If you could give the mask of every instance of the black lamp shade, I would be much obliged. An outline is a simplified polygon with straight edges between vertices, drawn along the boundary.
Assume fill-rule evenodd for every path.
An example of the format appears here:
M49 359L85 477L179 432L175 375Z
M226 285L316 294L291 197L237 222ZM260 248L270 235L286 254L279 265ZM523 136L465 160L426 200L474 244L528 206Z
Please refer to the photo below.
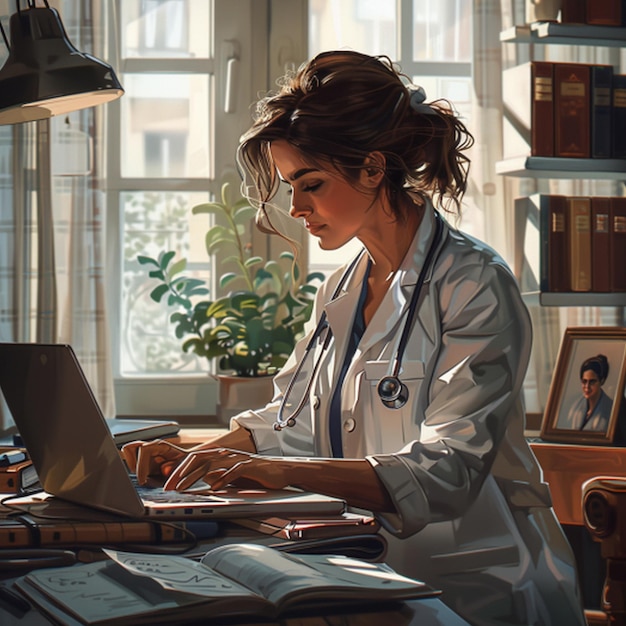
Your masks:
M107 102L120 97L124 92L111 66L92 56L78 51L69 40L57 11L48 7L32 7L13 14L10 19L11 46L8 58L0 71L0 124L11 124L39 120Z

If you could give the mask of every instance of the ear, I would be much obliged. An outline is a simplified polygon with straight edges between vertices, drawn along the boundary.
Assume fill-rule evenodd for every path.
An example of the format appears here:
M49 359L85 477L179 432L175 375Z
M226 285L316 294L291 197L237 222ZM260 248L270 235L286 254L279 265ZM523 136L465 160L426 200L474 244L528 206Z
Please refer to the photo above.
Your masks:
M364 161L364 164L361 177L361 181L365 186L373 188L380 185L385 176L385 169L386 161L384 155L380 152L376 151L369 154Z

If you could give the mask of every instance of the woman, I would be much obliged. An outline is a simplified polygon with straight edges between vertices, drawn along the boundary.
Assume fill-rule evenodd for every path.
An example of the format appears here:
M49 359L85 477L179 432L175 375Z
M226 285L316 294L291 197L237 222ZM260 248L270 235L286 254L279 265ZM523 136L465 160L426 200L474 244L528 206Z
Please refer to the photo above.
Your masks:
M605 355L599 354L584 361L580 368L580 381L582 389L582 397L576 400L568 412L565 420L559 424L559 428L578 430L607 432L609 421L614 401L601 389L608 375L609 369L608 359Z
M344 498L350 505L375 511L389 541L388 563L397 570L423 580L443 591L442 600L472 624L584 624L572 554L552 511L549 492L523 434L524 412L520 395L531 343L530 321L514 278L501 258L487 246L447 226L436 208L457 212L466 186L468 159L462 152L473 143L470 134L444 103L424 104L424 92L409 85L388 59L341 51L322 53L285 80L279 92L260 101L255 122L240 143L238 157L263 209L284 182L291 191L291 216L301 219L323 249L335 249L356 237L365 247L353 266L333 274L317 292L315 319L318 328L301 341L275 381L277 396L271 405L233 417L230 433L182 458L184 452L160 441L126 448L126 457L140 479L175 465L165 487L183 489L202 477L216 489L230 483L253 481L269 488L293 486ZM292 425L284 428L302 397L306 403ZM294 374L295 380L279 416L280 403ZM393 362L401 363L397 381ZM302 361L308 345L312 354Z

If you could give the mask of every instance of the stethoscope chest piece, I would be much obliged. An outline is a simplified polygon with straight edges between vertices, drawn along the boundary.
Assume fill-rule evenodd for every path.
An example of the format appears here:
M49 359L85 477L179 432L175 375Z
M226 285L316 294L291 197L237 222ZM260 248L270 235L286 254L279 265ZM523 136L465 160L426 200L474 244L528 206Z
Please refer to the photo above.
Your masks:
M388 408L397 409L401 408L407 403L409 395L407 386L399 380L399 378L395 376L385 376L379 382L377 388L378 394L384 406Z

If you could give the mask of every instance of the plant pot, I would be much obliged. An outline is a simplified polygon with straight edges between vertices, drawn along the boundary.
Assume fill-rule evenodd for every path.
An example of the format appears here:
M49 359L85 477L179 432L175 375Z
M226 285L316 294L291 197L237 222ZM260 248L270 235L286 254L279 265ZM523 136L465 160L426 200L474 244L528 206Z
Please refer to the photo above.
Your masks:
M273 396L273 376L248 377L225 375L217 375L218 387L217 418L220 423L228 425L231 417L245 410L261 408L271 401Z

